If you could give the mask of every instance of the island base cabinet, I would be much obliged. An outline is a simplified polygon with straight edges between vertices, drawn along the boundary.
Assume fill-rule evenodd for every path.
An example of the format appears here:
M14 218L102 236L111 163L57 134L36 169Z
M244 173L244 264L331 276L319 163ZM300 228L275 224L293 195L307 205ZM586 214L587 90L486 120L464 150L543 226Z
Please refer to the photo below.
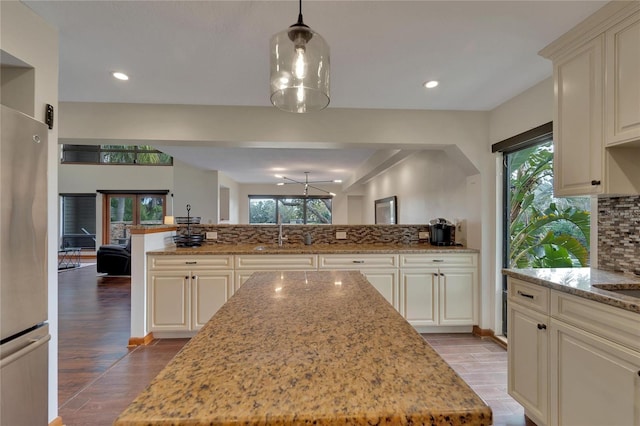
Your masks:
M622 425L631 426L640 426L640 354L627 348L556 320L551 320L551 368L554 373L550 376L551 400L551 425L576 426Z
M148 285L148 313L149 327L150 331L188 331L190 327L189 320L189 296L190 276L188 272L175 273L162 271L154 273L150 275Z
M534 311L514 303L509 302L508 317L508 393L525 408L525 414L529 417L539 426L548 424L548 337L547 330L548 316Z
M233 294L233 273L229 271L214 271L210 272L196 271L175 272L167 271L155 271L149 276L148 291L148 311L149 331L156 332L179 332L199 330Z

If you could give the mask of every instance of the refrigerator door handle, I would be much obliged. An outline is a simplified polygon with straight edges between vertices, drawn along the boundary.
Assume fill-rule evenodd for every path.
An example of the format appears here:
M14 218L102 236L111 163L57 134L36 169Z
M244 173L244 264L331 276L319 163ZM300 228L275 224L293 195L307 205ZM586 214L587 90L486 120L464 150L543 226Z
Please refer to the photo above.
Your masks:
M50 341L52 335L48 334L37 338L29 339L30 344L27 345L15 352L0 360L0 368L3 368L28 353L36 349Z

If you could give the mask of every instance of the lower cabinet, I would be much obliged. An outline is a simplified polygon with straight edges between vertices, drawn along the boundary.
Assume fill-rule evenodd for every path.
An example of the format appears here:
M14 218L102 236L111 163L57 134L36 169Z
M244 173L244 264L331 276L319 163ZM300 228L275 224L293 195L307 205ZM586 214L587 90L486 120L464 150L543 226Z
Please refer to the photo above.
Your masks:
M508 313L508 393L525 408L525 414L539 426L640 425L640 314L518 280L510 277L508 281L509 302Z
M477 323L476 295L478 290L477 263L477 254L462 254L424 255L401 255L400 284L400 311L407 321L415 327L426 326L471 326Z
M552 320L551 333L551 350L553 354L551 368L553 372L550 383L552 407L551 412L551 425L573 425L588 426L611 425L640 425L640 353L559 321Z
M277 271L317 271L317 255L313 254L295 255L277 255L239 255L235 256L235 276L236 290L240 288L250 277L254 272Z
M398 273L398 256L393 254L338 254L334 255L319 255L319 270L359 270L367 279L396 310L399 310Z
M510 300L508 311L508 393L525 408L527 415L539 426L548 423L548 375L549 339L547 330L548 316L532 310Z
M194 331L201 328L233 294L233 271L158 271L150 274L148 285L149 331Z

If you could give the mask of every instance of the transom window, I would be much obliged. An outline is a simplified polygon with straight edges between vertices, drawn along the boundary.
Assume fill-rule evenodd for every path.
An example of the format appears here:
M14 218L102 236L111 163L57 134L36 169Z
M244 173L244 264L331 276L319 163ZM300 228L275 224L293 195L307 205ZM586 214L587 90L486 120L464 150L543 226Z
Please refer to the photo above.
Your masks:
M76 145L64 144L62 150L62 158L60 162L70 164L101 164L140 165L159 165L157 166L172 165L173 160L172 157L148 145L135 146L119 145Z
M328 196L312 196L300 197L251 195L249 198L249 224L277 224L279 216L282 223L289 224L332 224L332 197Z

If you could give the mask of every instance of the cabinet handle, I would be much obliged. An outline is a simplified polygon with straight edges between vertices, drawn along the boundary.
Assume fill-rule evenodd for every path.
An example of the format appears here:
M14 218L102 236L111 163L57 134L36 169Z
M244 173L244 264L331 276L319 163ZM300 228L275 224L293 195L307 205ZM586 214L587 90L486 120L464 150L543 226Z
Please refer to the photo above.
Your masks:
M186 261L185 264L192 265L197 264L197 261Z
M352 263L357 264L363 264L366 262L363 260L353 260Z
M439 263L443 263L444 261L444 259L433 259L432 262Z
M439 275L444 277L446 275L443 273L439 273Z
M188 280L189 278L189 276L185 276L185 280Z
M601 181L599 180L592 180L591 183L592 186L596 186L601 184Z
M547 326L544 324L537 324L537 328L540 330L546 330Z
M195 276L194 274L191 278L194 280L197 278L196 274Z
M530 299L534 299L534 296L526 293L522 293L524 292L518 290L517 293L519 295Z
M433 273L434 278L435 277L438 277L439 275L439 273Z

